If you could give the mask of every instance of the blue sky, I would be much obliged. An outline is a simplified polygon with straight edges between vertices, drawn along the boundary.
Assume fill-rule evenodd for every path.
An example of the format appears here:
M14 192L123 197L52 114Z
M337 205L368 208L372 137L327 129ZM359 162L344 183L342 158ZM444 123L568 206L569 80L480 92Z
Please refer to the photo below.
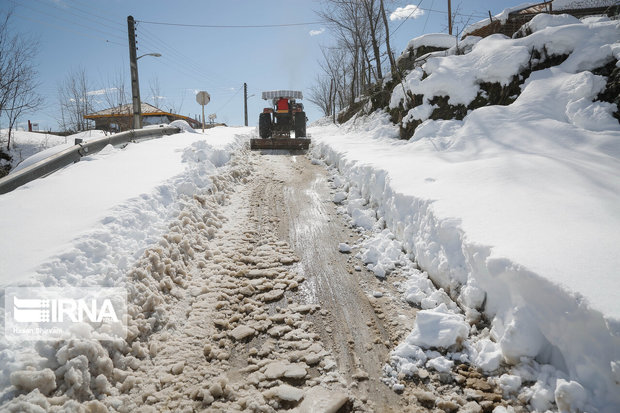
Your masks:
M4 10L14 5L13 29L36 36L41 44L37 62L41 84L40 92L45 98L45 106L24 118L39 123L41 129L57 130L57 87L70 70L85 68L92 90L104 89L115 75L122 74L129 90L129 73L127 27L127 16L132 14L137 21L138 54L154 52L163 54L158 58L148 56L139 60L139 72L142 100L153 103L149 85L158 80L162 97L159 106L163 109L180 108L179 113L192 116L200 113L201 108L195 101L195 91L206 90L211 94L211 102L205 108L205 114L217 113L217 120L232 125L243 125L243 81L248 83L248 99L249 125L255 125L265 103L260 98L260 91L274 89L300 89L306 94L319 71L320 46L332 44L333 39L328 26L321 23L315 12L323 6L320 0L246 0L210 1L109 0L103 1L73 0L2 0L0 8ZM390 21L392 48L399 54L410 39L426 33L447 31L447 0L385 1L388 12L413 3L426 11L416 19ZM453 11L458 7L461 16L456 26L479 21L490 13L496 14L505 8L520 4L521 0L452 0ZM148 22L217 25L261 25L318 22L302 26L265 28L200 28L153 24ZM321 117L320 111L306 100L306 110L310 121ZM310 31L323 33L311 35Z

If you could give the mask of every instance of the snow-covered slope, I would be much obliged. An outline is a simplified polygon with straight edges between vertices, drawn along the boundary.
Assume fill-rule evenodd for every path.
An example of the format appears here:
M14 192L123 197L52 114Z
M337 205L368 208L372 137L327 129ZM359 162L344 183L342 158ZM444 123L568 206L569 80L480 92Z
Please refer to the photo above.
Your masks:
M42 159L73 144L76 138L87 140L99 137L104 136L105 132L98 130L94 130L82 132L67 136L62 136L45 133L30 132L19 130L14 130L9 152L8 153L12 158L10 165L12 171L18 170L41 159ZM2 149L6 150L6 145L8 130L4 129L0 131L0 143L4 145Z
M0 197L0 228L3 234L0 240L0 286L34 279L43 274L53 278L84 278L104 272L113 277L122 274L153 237L159 236L166 227L166 222L177 214L175 203L181 194L192 195L194 188L210 184L206 176L210 169L225 164L231 155L234 135L227 129L215 128L203 134L183 133L130 145L121 150L110 146L100 152L49 176L32 182ZM194 152L207 163L195 165Z
M398 132L384 112L353 120L341 127L324 126L311 129L315 156L334 166L349 182L341 187L340 199L348 199L348 210L354 222L376 231L373 254L385 255L367 262L379 277L389 272L394 250L390 241L393 237L426 272L437 288L443 288L461 307L470 323L476 322L480 311L490 319L490 329L464 340L468 360L488 372L497 371L500 360L513 365L512 374L537 383L519 390L536 412L562 406L577 410L612 412L620 408L620 290L618 246L620 242L620 123L611 115L618 107L595 99L606 86L606 78L589 72L620 58L620 24L616 22L561 24L554 18L551 28L538 21L535 33L519 40L496 36L481 40L468 55L431 58L421 69L415 69L403 83L406 90L426 97L447 95L457 103L469 104L479 92L479 82L505 82L519 73L529 58L528 50L539 48L570 55L561 65L534 72L524 81L520 95L509 106L492 106L471 110L463 120L426 120L434 108L418 106L412 116L423 121L409 141L397 140ZM417 349L429 341L420 339L420 325L416 322L411 336L394 352L395 366L407 374L419 362ZM441 320L462 310L443 308L438 300L436 309L425 307ZM399 102L404 96L402 84L395 87L391 102ZM565 394L573 388L584 394L571 402ZM404 298L422 284L414 280ZM462 356L453 347L452 357Z

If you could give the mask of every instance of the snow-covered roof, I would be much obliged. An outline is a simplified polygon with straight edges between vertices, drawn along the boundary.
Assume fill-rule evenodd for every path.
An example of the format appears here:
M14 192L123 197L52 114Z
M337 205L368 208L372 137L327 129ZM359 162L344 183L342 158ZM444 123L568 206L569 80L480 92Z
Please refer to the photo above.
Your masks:
M618 4L618 0L553 0L552 7L553 5L553 10L569 10L591 8L606 7L613 6Z
M523 3L519 5L504 9L503 11L493 17L494 20L499 20L503 24L506 22L510 14L511 13L523 10L533 6L540 3L536 2L536 3L529 2L527 3ZM488 18L482 20L472 24L466 27L463 31L462 36L469 34L483 27L487 26L490 22Z
M275 90L273 91L266 91L262 92L262 99L266 100L276 98L299 99L303 99L303 95L301 91L285 90Z
M90 118L108 116L116 116L120 115L124 116L133 113L133 104L126 104L106 109L86 115L84 117ZM148 114L165 114L169 113L158 108L148 103L142 102L141 105L141 112L143 115Z
M535 13L540 12L548 6L554 11L588 9L592 8L609 7L618 4L618 0L551 0L546 2L526 3L505 9L500 13L494 16L493 19L499 21L502 25L506 23L511 14L520 12L525 13ZM490 20L487 18L470 25L464 29L462 35L463 37L476 31L490 24ZM533 10L527 10L531 8Z

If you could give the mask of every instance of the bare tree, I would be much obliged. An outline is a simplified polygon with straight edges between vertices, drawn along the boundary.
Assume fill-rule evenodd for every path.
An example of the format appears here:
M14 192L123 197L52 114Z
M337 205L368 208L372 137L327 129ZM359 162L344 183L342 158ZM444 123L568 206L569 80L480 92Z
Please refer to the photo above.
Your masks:
M65 79L58 87L58 96L61 113L60 114L59 125L62 130L72 132L83 131L89 129L90 123L84 116L92 112L94 107L93 100L93 95L89 93L90 88L86 73L84 68L78 68L68 73Z
M385 33L385 40L387 52L389 58L390 64L390 70L393 75L397 74L396 68L396 64L394 56L391 49L390 42L390 37L389 26L385 10L384 0L380 0L380 9L384 27Z
M318 106L323 112L324 116L330 116L332 113L333 91L333 79L323 75L318 75L314 85L310 89L308 100Z
M180 97L180 101L178 104L175 102L170 104L169 112L171 113L175 113L180 114L183 106L184 100L186 95L186 91L187 90L183 89Z
M381 18L380 8L378 8L379 4L376 0L362 0L362 4L364 9L368 27L376 66L377 78L382 79L381 60L381 56L378 38L380 30L383 28L383 22Z
M42 102L42 98L36 92L38 85L36 79L38 74L33 62L35 56L38 51L38 42L32 38L27 38L19 34L11 34L9 28L11 10L3 16L0 28L0 116L6 116L9 126L8 131L7 150L9 150L14 127L22 114L39 106Z
M341 109L345 106L354 104L357 98L367 93L372 83L379 82L383 75L381 46L389 43L385 12L383 0L325 0L317 14L329 23L330 30L334 32L337 43L328 48L324 48L322 67L323 75L318 78L315 89L316 97L325 102L325 90L329 90L328 86L332 85L331 100L335 103L330 106L326 102L317 105L325 112L328 108L334 110L337 104ZM393 58L390 54L390 64L393 65Z
M161 89L158 77L155 77L149 82L149 86L152 97L152 100L155 107L159 108L162 98L161 93Z
M118 108L129 103L130 99L130 95L126 87L126 79L127 77L125 71L121 69L116 72L113 76L108 76L104 89L104 98L106 105L110 108Z

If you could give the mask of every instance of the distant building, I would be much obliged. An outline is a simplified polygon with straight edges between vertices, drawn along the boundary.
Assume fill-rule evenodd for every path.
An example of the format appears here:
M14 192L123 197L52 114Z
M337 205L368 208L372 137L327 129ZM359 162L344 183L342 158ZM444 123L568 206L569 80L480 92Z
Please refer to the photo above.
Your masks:
M133 104L128 104L106 109L84 116L85 119L94 120L96 129L114 132L118 132L132 129L133 121ZM143 126L165 123L169 123L175 120L186 120L193 128L197 128L201 126L200 122L192 118L164 111L152 105L143 102L141 103L142 121Z
M528 22L535 16L541 13L558 14L569 14L579 18L591 16L605 16L612 17L618 15L620 7L617 0L552 0L534 4L536 3L530 3L507 9L495 16L491 16L487 19L480 21L469 26L463 31L462 38L469 36L473 36L486 37L492 34L499 33L512 37L524 24Z

